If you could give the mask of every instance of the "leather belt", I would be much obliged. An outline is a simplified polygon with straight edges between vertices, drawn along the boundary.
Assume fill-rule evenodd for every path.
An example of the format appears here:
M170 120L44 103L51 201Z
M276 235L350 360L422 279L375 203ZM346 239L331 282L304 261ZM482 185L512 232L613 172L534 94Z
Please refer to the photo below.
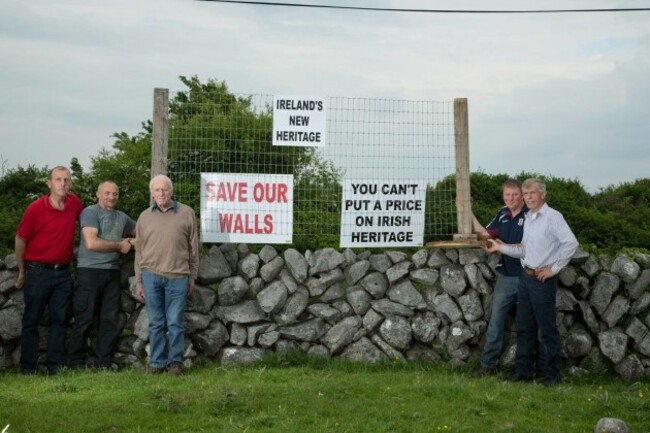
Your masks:
M69 262L67 263L56 264L52 264L36 261L25 261L25 263L33 267L45 269L58 270L63 270L68 268L69 266Z
M536 270L528 267L524 267L523 270L524 273L529 276L536 276Z

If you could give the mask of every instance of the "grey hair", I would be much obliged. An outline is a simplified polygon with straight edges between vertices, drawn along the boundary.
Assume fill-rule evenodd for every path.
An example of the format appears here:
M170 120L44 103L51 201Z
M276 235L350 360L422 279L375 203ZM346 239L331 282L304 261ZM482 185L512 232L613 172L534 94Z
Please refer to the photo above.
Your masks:
M173 184L170 178L165 175L159 174L161 175L157 175L152 178L149 185L150 191L153 189L153 185L155 181L160 180L164 180L167 186L168 186L171 191L173 191Z
M546 193L546 185L541 179L537 178L529 178L524 181L521 188L526 189L531 188L534 184L539 192L539 193L544 194Z
M105 180L101 182L100 182L97 188L97 192L99 192L102 186L106 184L111 184L116 186L117 187L119 192L119 188L118 185L114 182L109 180Z

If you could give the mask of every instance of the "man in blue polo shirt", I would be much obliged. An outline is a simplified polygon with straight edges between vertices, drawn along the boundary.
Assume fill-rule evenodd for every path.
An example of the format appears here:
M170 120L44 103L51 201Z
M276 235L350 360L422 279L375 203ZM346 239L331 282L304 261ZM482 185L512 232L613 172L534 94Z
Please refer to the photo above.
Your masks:
M522 272L522 267L519 259L503 255L496 269L498 273L492 299L492 311L485 338L485 343L481 359L481 368L474 373L474 377L480 377L497 374L498 370L498 364L503 344L505 319L509 311L516 302L519 279ZM473 229L481 239L497 239L508 244L515 244L520 243L523 236L525 214L528 210L524 202L520 181L514 179L509 179L504 182L502 195L505 206L500 209L492 221L484 229L474 216L473 221Z

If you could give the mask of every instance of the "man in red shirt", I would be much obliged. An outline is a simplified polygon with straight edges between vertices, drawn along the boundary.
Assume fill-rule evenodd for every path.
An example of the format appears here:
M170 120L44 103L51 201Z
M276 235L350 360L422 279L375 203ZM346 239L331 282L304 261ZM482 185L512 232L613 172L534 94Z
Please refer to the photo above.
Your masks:
M38 370L38 359L39 339L38 326L46 307L48 307L49 321L47 352L47 372L54 375L65 363L66 317L72 291L72 282L69 266L72 259L75 230L79 215L83 209L83 205L77 196L69 192L72 184L70 169L58 165L49 172L47 183L50 193L32 202L25 211L18 227L15 242L15 254L19 272L15 285L18 289L23 288L25 306L22 322L20 370L22 374L35 374Z

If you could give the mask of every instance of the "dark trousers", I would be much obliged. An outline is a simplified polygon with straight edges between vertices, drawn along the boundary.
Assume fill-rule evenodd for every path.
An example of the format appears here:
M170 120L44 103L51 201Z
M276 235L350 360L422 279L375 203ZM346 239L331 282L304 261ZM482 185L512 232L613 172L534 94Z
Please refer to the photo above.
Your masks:
M72 367L85 367L88 349L87 340L96 316L98 325L95 352L97 366L110 368L115 347L119 334L117 324L120 301L121 286L120 281L120 270L85 268L77 268L77 289L74 296L73 309L74 320L69 343L69 357L68 364Z
M538 280L533 276L524 275L520 277L517 306L517 332L516 375L523 378L532 378L534 373L536 341L539 337L538 355L538 361L545 374L545 379L551 381L560 381L560 365L561 361L559 332L557 327L556 318L557 277L550 278L543 282Z
M25 279L23 289L25 307L22 320L20 369L24 373L33 373L37 371L39 344L39 337L38 326L46 308L48 308L49 322L47 348L47 370L52 373L56 372L65 362L66 350L65 344L67 327L67 315L72 289L72 281L69 269L49 269L25 262Z

